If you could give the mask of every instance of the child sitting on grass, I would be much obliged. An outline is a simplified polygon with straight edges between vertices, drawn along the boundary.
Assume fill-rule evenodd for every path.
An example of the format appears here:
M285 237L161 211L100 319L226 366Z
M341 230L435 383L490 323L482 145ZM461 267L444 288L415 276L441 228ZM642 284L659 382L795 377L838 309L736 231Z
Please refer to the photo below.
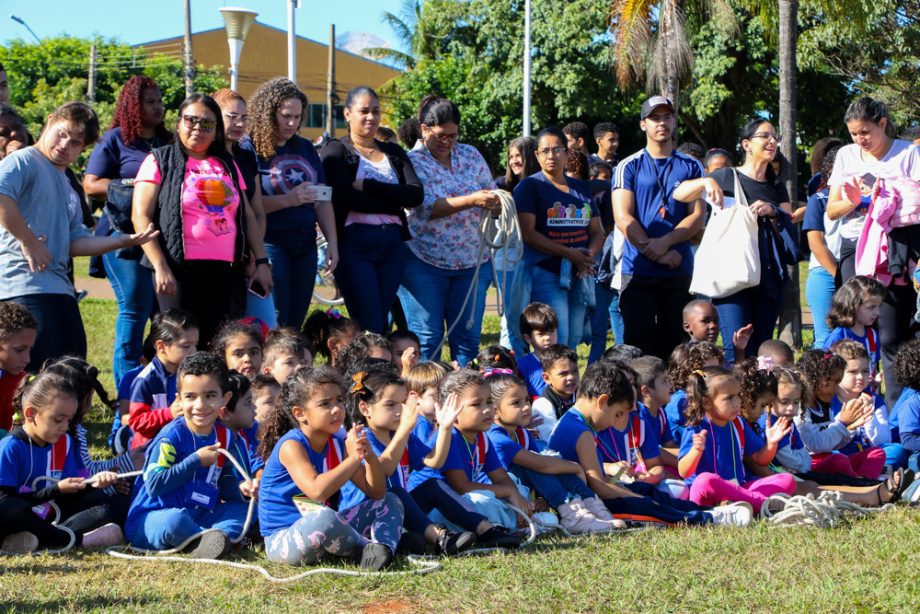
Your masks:
M706 341L685 343L676 347L672 352L668 361L668 379L672 387L671 397L665 408L665 413L671 426L675 441L681 442L685 428L687 399L686 389L690 375L693 371L702 369L708 366L724 366L724 356L722 352L714 343Z
M304 338L294 330L289 328L282 328L271 331L267 337L263 352L262 373L273 377L279 385L283 384L292 373L302 366L311 366L312 355Z
M269 412L274 405L280 393L281 385L271 375L265 374L260 374L251 380L252 396L252 400L254 408L256 429L266 418Z
M14 302L0 302L0 437L4 437L12 427L13 410L12 401L16 390L22 380L26 375L25 369L30 361L30 351L36 340L38 323L26 307Z
M259 326L251 322L243 320L231 320L221 325L211 342L212 351L225 359L227 368L251 379L261 372L263 360L262 333Z
M356 322L344 316L336 309L332 308L326 311L315 311L306 319L301 329L302 335L312 347L315 355L324 357L329 365L338 368L338 357L342 350L356 337L360 334L361 330Z
M660 450L660 458L664 467L668 469L668 477L677 477L677 457L673 451L680 447L673 435L670 423L664 409L671 399L671 386L669 381L666 363L656 356L644 356L630 361L629 365L636 372L639 395L638 414L653 425Z
M554 311L549 305L542 303L531 303L525 307L520 316L519 323L521 335L526 345L532 349L532 353L524 355L517 361L519 374L528 386L528 392L532 398L537 398L542 394L547 385L543 377L543 367L541 361L541 356L546 349L557 343L558 320Z
M255 496L254 485L250 482L240 483L233 471L233 464L217 450L233 450L235 437L231 430L218 422L221 410L231 397L224 359L208 351L190 356L181 363L177 372L179 416L160 432L148 447L144 470L134 484L135 493L125 527L126 536L134 547L149 550L166 550L181 547L195 558L218 559L228 552L232 537L240 536L248 509L243 496Z
M443 364L435 362L420 362L411 368L407 377L405 378L410 402L416 402L418 410L417 423L413 433L422 441L429 445L433 445L433 439L436 429L437 388L440 381L449 371Z
M542 376L546 385L540 397L534 400L533 407L534 421L540 441L548 441L553 429L561 417L575 402L575 396L579 380L578 361L576 352L568 346L560 344L552 344L541 353Z
M411 368L417 364L421 360L420 351L420 341L418 336L413 332L408 330L398 329L389 334L387 337L391 350L393 362L400 371L402 377L406 378Z

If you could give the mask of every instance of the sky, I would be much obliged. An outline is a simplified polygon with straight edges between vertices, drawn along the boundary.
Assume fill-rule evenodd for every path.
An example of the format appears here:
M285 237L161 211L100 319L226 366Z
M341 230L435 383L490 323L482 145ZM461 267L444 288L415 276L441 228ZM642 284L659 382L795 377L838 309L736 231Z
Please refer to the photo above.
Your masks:
M9 18L11 14L23 19L40 38L65 34L81 37L100 35L106 38L117 37L122 43L135 44L181 35L184 30L184 0L0 0L0 44L15 39L34 40L25 27ZM372 33L396 44L392 30L379 19L384 10L399 14L401 0L300 0L300 7L295 12L295 26L298 35L324 43L328 42L330 24L335 23L337 35L350 31ZM257 21L286 30L287 22L288 0L191 0L191 20L193 33L224 26L219 9L226 6L248 8L258 12Z

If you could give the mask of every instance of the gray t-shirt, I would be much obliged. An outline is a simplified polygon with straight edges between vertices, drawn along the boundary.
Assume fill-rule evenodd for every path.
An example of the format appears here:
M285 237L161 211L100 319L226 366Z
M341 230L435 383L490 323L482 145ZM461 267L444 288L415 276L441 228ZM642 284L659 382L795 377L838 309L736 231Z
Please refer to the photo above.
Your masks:
M45 244L52 256L52 262L43 273L31 273L19 241L4 227L0 227L0 301L19 296L42 294L73 294L74 288L66 275L71 241L91 234L82 222L82 212L78 196L71 186L64 172L56 167L33 146L15 152L0 161L0 194L15 201L20 214L35 235L46 238Z

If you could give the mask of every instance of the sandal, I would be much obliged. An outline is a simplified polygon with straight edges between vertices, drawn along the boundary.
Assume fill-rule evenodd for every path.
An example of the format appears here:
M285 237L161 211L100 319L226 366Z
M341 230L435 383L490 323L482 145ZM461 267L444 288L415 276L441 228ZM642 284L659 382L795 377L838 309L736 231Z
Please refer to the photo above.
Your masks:
M905 470L899 468L892 477L892 481L894 481L894 475L900 476L899 482L895 485L895 489L892 493L891 503L895 503L900 500L902 495L911 484L914 481L915 475L913 471L909 469Z

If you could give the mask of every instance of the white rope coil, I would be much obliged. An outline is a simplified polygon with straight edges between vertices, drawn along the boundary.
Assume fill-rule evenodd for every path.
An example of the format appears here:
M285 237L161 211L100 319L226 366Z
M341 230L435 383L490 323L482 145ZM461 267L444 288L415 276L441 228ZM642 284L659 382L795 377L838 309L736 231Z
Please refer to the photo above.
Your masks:
M822 528L829 528L837 525L843 520L846 514L852 514L863 516L889 509L894 505L889 503L879 508L866 508L843 499L841 493L836 491L824 491L816 498L811 494L803 496L792 496L781 494L770 496L762 505L760 516L764 521L775 526L812 526ZM775 512L770 508L774 505L781 506L780 510Z

